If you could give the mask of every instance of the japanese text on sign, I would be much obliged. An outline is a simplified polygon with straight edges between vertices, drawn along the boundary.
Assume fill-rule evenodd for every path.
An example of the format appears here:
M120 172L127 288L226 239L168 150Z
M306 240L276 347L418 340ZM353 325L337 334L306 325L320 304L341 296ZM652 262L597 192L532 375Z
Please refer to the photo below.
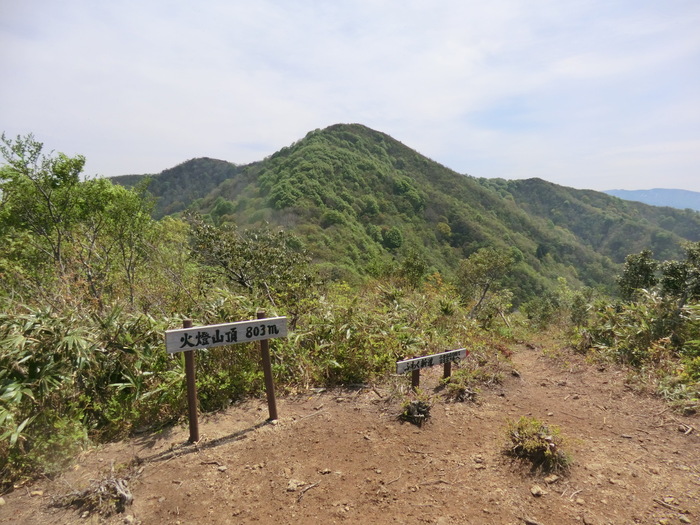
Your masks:
M287 317L275 317L257 320L172 330L166 331L165 335L167 352L172 353L231 344L243 343L287 336Z
M397 368L397 374L402 374L408 371L418 370L422 368L431 367L437 365L455 362L467 356L468 352L465 348L456 350L400 361L396 362Z

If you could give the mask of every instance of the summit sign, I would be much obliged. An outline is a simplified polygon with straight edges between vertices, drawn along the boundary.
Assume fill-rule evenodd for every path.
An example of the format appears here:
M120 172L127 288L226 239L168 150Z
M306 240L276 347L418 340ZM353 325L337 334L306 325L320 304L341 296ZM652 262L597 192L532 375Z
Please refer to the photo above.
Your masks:
M167 353L172 353L209 348L225 345L237 344L283 337L287 337L287 317L274 317L257 320L221 324L171 330L165 331L166 347Z

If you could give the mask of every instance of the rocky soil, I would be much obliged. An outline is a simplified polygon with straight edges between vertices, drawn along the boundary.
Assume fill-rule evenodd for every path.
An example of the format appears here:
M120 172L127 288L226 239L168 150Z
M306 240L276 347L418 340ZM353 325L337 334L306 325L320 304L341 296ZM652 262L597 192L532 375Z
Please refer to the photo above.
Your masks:
M421 427L397 420L405 399L396 383L338 391L315 391L278 400L279 421L268 424L265 400L252 400L200 421L201 441L195 445L187 445L187 425L90 450L61 477L17 488L0 500L0 524L122 524L246 524L250 523L303 524L361 523L392 524L660 524L700 523L700 416L680 416L658 399L637 395L625 384L626 372L611 367L603 368L563 349L554 356L532 345L513 347L512 367L502 384L480 391L476 402L450 403L431 390L438 385L441 369L422 373L422 386L434 396L430 420ZM560 428L575 462L568 473L551 476L530 473L530 469L504 455L506 420L530 415ZM108 517L99 513L94 504L121 492L124 510ZM75 506L66 506L68 495L73 495Z

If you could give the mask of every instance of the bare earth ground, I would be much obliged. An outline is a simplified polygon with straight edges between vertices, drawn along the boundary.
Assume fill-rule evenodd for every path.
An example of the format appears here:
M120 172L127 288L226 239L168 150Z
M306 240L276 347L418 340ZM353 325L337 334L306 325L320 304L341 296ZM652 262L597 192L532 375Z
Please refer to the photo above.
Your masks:
M74 468L57 479L23 487L3 496L5 504L0 507L0 524L82 523L187 524L245 524L252 523L323 524L340 523L407 524L669 524L700 523L700 416L680 417L657 399L636 395L624 386L625 372L611 368L603 370L564 350L558 357L545 356L539 348L518 346L511 360L520 377L508 374L503 384L480 392L477 403L448 403L437 397L429 422L421 428L397 420L402 401L392 386L317 393L278 399L279 422L269 425L265 401L252 400L200 421L201 442L196 446L187 444L187 426L103 447L84 454ZM550 483L503 455L506 419L529 415L560 427L575 461L570 473ZM93 512L49 506L59 496L86 488L94 480L119 474L136 457L141 462L132 468L129 483L134 502L122 513L105 518ZM438 384L441 369L422 373L422 386L430 390ZM535 484L545 493L532 495Z

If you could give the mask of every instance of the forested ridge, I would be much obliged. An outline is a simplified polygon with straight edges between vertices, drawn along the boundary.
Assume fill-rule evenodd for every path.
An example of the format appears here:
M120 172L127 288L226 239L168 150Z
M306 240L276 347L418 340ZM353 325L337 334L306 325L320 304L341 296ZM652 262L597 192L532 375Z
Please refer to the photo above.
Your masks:
M665 397L677 410L698 410L700 365L700 213L631 203L596 192L573 190L535 179L523 181L487 180L455 173L384 134L359 125L337 125L311 132L301 140L256 163L238 166L222 160L194 159L156 175L107 179L84 177L84 157L48 152L34 136L2 137L0 179L0 475L6 487L24 477L56 473L84 446L170 425L182 419L185 405L183 359L165 354L162 334L191 318L196 325L254 319L259 308L289 318L290 336L271 342L275 380L281 392L387 380L398 359L468 346L474 359L455 376L453 388L472 390L498 381L503 341L523 340L527 333L553 330L579 351L621 363L639 374L640 387ZM263 382L255 346L248 344L197 352L197 385L201 411L223 410L234 401L263 392Z
M460 260L487 246L511 249L518 260L513 270L511 284L517 283L516 301L524 301L550 288L562 276L573 284L591 286L613 293L615 276L627 255L651 248L657 259L680 257L682 240L700 241L700 214L689 210L661 208L625 201L599 192L562 187L539 179L517 180L479 179L455 172L423 156L389 136L360 125L341 125L310 132L305 138L259 162L245 166L229 165L228 172L219 160L195 159L151 177L148 188L156 198L156 216L187 208L198 211L218 224L229 221L243 226L278 225L299 234L318 263L329 263L329 274L341 278L376 274L381 268L413 258L447 276L453 276Z

